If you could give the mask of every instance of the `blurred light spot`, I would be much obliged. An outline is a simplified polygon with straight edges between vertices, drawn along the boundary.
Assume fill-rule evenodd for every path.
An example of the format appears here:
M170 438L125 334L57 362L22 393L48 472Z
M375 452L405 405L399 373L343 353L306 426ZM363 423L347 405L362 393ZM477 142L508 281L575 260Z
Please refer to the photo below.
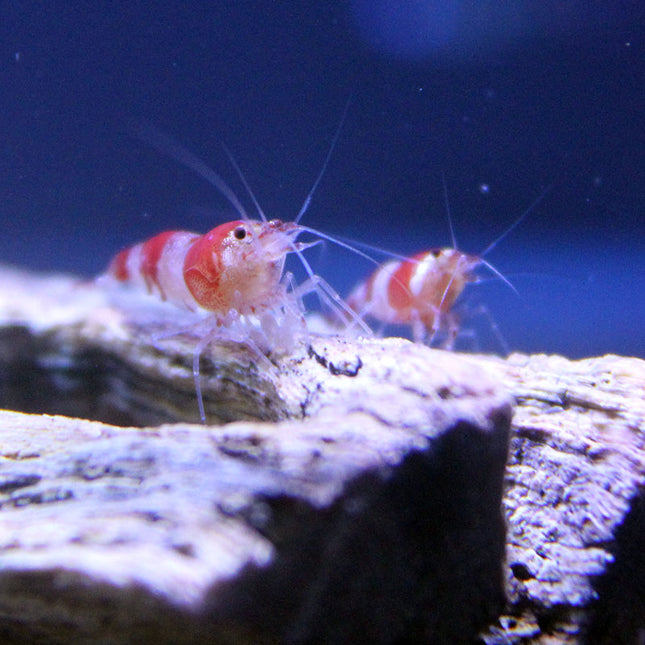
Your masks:
M384 54L411 61L420 61L439 56L446 56L451 59L494 51L517 43L526 49L527 41L538 38L559 39L582 33L593 38L631 20L629 11L619 3L590 3L586 0L571 0L565 3L558 0L544 0L539 3L522 0L511 2L496 0L485 2L426 0L350 0L351 11L360 35L366 44Z
M455 38L458 25L459 2L443 2L435 0L408 0L401 2L390 0L352 0L352 9L362 35L367 43L384 52L405 59L423 59L428 53L446 48Z

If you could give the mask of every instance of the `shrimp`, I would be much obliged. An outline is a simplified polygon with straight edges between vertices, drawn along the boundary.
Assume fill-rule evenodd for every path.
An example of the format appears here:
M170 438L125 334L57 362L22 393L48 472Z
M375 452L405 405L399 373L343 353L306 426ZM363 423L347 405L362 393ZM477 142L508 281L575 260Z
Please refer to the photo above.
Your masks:
M223 325L229 311L234 310L241 316L252 315L281 306L286 302L286 288L281 280L286 254L300 250L293 240L301 231L298 225L278 220L267 221L236 220L219 225L204 235L183 231L167 231L118 253L107 268L107 274L118 281L147 292L188 311L203 310L214 313L217 325Z
M483 266L515 290L512 284L491 264L483 258L531 212L544 197L550 188L545 189L533 203L497 238L479 255L464 253L458 249L448 206L446 183L444 179L444 193L453 244L452 248L433 248L408 257L397 257L382 264L364 281L357 285L346 300L347 304L363 318L371 318L384 326L393 324L410 325L414 342L426 342L431 346L439 334L445 334L443 347L452 348L459 332L459 316L452 308L468 284L479 282L481 278L475 271Z
M139 132L139 136L192 169L216 187L235 208L241 218L220 225L203 235L185 231L167 231L119 252L99 279L103 284L110 282L129 287L131 291L146 293L181 310L197 316L195 324L163 336L179 334L189 329L199 336L193 356L193 373L201 421L206 421L199 371L199 357L206 346L217 339L239 342L248 346L266 361L266 352L290 352L297 340L308 335L302 298L312 292L346 325L351 320L369 334L371 330L340 297L326 281L315 274L302 252L324 238L351 249L349 245L299 223L325 170L340 131L339 126L321 171L294 221L268 220L264 214L232 156L226 151L258 210L261 220L250 219L239 200L223 179L193 154L171 139L149 128ZM298 256L308 276L302 284L296 285L291 274L283 272L286 259L291 252ZM318 239L313 242L296 242L297 237L304 232L315 234Z
M347 304L362 316L367 316L385 325L397 324L410 325L414 342L427 341L431 343L437 333L446 328L451 336L456 336L458 321L451 309L467 284L477 280L474 270L481 264L481 258L464 253L454 248L436 248L425 252L421 252L407 259L389 260L377 268L368 279L355 287L346 300Z
M265 351L289 351L297 339L307 334L301 300L304 289L292 290L288 276L282 274L287 253L300 253L305 246L294 241L302 229L297 224L275 220L268 221L236 220L219 225L204 235L183 231L167 231L119 252L99 279L104 283L109 281L128 287L130 291L146 293L186 313L187 325L171 326L172 332L163 334L162 338L191 331L197 338L193 358L193 374L200 418L205 423L206 417L201 386L199 362L201 354L207 345L216 340L241 342L266 361Z

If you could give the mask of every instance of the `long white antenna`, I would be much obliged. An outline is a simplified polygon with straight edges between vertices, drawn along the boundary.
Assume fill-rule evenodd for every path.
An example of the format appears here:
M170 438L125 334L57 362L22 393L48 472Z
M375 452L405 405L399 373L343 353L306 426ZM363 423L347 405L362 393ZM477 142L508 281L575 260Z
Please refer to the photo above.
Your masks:
M453 249L457 249L457 242L453 224L451 212L449 203L448 194L447 183L444 171L442 169L441 173L444 201L446 213L448 220L449 228L451 237L452 247Z
M496 245L500 242L516 228L535 208L545 197L554 186L549 184L530 205L503 233L487 246L485 250L479 255L482 258L495 248Z
M171 157L193 171L214 186L231 204L242 219L246 220L250 219L239 199L233 191L223 179L202 160L171 137L146 123L135 123L132 129L134 133L139 139L165 154Z
M225 144L221 144L228 157L230 162L236 171L245 188L261 218L264 222L268 221L259 203L249 185L237 162L228 148Z
M345 242L338 238L309 227L299 225L299 229L304 232L308 232L348 250L367 260L376 266L380 266L379 262L366 253L363 252L351 244Z
M351 94L345 105L339 125L334 136L321 170L306 198L299 212L294 221L296 223L298 223L307 210L314 194L325 172L333 152L338 140L347 115L348 109L352 99Z

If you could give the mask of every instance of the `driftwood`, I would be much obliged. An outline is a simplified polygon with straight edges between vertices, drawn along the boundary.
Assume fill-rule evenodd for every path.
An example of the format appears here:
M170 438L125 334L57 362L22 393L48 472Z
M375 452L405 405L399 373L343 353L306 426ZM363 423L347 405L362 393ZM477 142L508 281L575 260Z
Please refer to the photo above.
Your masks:
M517 401L512 430L504 503L507 520L507 615L485 635L485 643L642 643L645 636L645 511L643 493L645 478L645 362L639 359L608 356L572 362L558 356L515 356L499 362L500 376Z
M636 359L609 357L572 362L558 356L465 357L394 339L348 340L310 336L289 355L260 360L252 351L231 343L209 347L200 365L209 426L186 423L198 419L191 365L195 340L181 336L157 342L146 321L111 303L100 287L63 277L40 277L8 269L0 271L0 406L25 413L0 412L0 638L7 643L357 642L473 642L497 643L638 642L645 628L642 489L645 478L645 363ZM517 403L508 448L511 395Z

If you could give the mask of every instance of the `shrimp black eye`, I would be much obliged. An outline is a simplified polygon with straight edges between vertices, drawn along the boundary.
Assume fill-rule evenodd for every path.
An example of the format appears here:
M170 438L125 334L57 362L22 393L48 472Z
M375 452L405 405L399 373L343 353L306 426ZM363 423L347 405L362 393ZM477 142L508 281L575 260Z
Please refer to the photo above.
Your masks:
M234 237L238 240L242 240L246 238L247 234L247 229L246 231L245 227L240 226L235 229L233 233Z

